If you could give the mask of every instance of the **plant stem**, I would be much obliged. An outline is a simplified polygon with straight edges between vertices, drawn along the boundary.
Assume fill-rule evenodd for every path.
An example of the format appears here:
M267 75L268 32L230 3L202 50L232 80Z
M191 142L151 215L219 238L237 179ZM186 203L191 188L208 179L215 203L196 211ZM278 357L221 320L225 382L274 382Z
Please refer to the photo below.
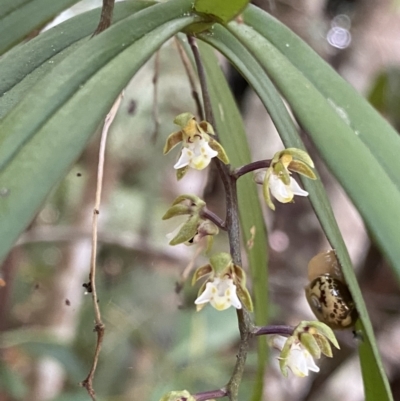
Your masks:
M270 326L265 326L259 327L255 326L252 330L253 335L257 336L264 335L270 335L274 334L286 336L291 336L293 333L294 329L295 328L291 326L279 325L268 325Z
M225 397L227 394L227 390L223 388L222 389L207 391L195 394L193 396L196 401L206 401L212 399Z
M227 212L225 224L229 238L230 252L234 264L242 266L241 257L240 230L237 190L236 182L237 178L231 174L230 165L223 164L220 160L216 160L217 167L225 189L226 199L226 208ZM226 387L226 394L231 401L237 401L239 388L242 379L249 346L249 340L252 335L252 330L253 324L249 312L244 308L237 310L238 323L240 335L240 343L235 366L230 379ZM205 115L205 119L215 128L215 120L213 114L210 96L208 89L205 71L201 59L200 53L194 36L188 36L188 41L192 50L197 68L200 83L203 97ZM218 140L218 135L216 131L216 140Z
M267 168L270 166L271 160L269 159L267 160L261 160L247 164L238 168L234 169L231 174L232 176L236 179L240 178L241 176L253 171L260 169Z
M217 215L216 214L205 207L204 207L202 211L201 212L201 217L207 219L211 221L215 224L221 229L225 231L227 230L226 223Z

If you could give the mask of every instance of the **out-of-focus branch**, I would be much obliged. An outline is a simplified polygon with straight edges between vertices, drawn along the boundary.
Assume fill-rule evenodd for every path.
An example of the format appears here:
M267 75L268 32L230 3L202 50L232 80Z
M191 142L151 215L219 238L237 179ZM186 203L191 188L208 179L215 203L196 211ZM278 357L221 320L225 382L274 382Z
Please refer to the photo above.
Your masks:
M162 260L167 260L171 262L182 262L182 255L178 255L177 252L169 247L165 249L159 248L150 243L144 243L141 237L130 232L119 232L107 230L105 231L98 231L97 242L123 248L148 256ZM50 243L65 242L74 242L79 240L91 238L92 232L75 226L41 226L27 231L20 236L15 246L21 246L27 244L42 242Z

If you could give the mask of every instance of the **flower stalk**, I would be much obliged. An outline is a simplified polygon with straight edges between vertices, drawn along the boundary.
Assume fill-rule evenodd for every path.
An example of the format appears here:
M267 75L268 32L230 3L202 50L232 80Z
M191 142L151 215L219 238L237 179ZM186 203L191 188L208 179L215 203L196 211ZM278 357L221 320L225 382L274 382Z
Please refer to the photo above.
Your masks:
M230 165L226 165L216 159L216 164L224 186L226 199L226 209L227 211L225 223L229 239L230 253L233 263L240 266L242 265L240 249L240 229L236 177L232 176L230 170ZM249 346L249 340L251 336L252 320L249 313L245 308L237 309L237 314L240 337L240 343L235 366L230 379L226 387L228 396L231 401L238 401L238 391L242 379ZM192 36L188 35L188 40L193 53L197 69L203 97L205 116L206 120L215 128L215 122L204 67L202 63L200 53L195 38ZM215 137L218 141L218 133L216 132Z

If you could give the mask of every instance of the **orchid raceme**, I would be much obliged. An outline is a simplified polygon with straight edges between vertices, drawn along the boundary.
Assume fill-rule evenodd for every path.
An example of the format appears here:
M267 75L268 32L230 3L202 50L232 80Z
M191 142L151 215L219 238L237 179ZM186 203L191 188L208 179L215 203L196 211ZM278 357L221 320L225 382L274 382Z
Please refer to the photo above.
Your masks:
M293 148L289 148L275 154L271 162L270 166L266 171L256 174L255 180L258 184L262 184L264 197L267 204L274 211L275 207L271 199L270 192L280 203L285 203L292 202L295 195L300 196L308 196L308 192L303 190L291 175L291 172L295 172L312 179L317 179L312 169L314 166L313 162L307 153L299 149Z
M195 118L191 113L184 113L177 116L174 121L176 125L180 126L181 130L170 134L166 142L164 149L164 154L166 154L179 143L182 142L182 148L180 156L174 167L177 171L177 175L178 179L182 178L185 174L188 168L192 168L199 170L206 168L214 157L218 157L223 163L228 164L229 160L223 148L213 137L215 134L211 125L205 121L198 123Z
M208 302L216 309L220 311L224 310L232 306L240 310L243 304L248 310L252 311L253 307L251 298L246 286L246 278L245 273L241 267L234 265L230 255L226 253L220 253L210 257L210 263L197 269L193 275L192 284L201 278L208 277L199 289L198 296L195 302L198 311L202 309Z

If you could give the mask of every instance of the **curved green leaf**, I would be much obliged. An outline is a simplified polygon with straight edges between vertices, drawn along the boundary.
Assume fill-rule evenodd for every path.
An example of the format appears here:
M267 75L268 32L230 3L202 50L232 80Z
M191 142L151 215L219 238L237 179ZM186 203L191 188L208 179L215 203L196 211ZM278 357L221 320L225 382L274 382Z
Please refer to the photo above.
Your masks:
M341 77L312 49L301 39L288 28L273 17L254 6L249 6L243 14L243 20L266 38L313 84L338 111L343 113L347 116L349 125L359 138L369 149L377 159L396 186L400 189L400 160L399 156L400 142L400 136L386 120L348 83Z
M12 12L31 0L3 0L2 2L2 6L0 9L0 17L1 19L5 17L8 14Z
M371 152L325 98L302 73L298 70L267 40L254 30L242 24L230 23L229 28L248 48L271 77L292 108L298 120L307 131L327 164L344 188L356 206L384 253L391 262L398 276L400 277L400 248L397 243L400 235L400 228L397 223L399 215L400 193L383 168Z
M157 49L160 45L177 32L197 20L195 16L175 19L171 20L148 33L115 57L96 74L87 80L84 85L55 112L48 116L39 130L35 131L32 137L11 160L7 166L0 174L1 187L7 190L0 203L0 260L3 259L19 234L26 226L32 218L53 186L61 179L71 164L81 153L87 141L96 129L111 106L114 100L141 66ZM144 19L141 23L149 27L148 19ZM155 16L151 14L146 17L151 20ZM36 116L29 115L31 119ZM180 10L175 10L178 15Z
M323 228L332 247L336 249L343 268L345 277L358 309L363 326L362 328L366 341L360 345L360 355L366 389L367 400L377 399L392 400L387 378L381 363L368 314L354 273L348 253L342 238L324 189L320 181L311 181L304 178L303 182L310 195L310 199ZM287 112L282 109L281 100L275 89L273 88L267 75L261 73L258 62L268 71L265 65L266 61L262 56L266 50L262 38L256 41L253 34L247 37L247 28L244 33L236 25L233 29L250 51L250 56L248 51L243 52L243 46L233 39L220 27L215 27L212 40L214 45L220 48L229 59L242 61L242 65L237 66L258 94L275 121L279 121L280 118L287 120ZM284 130L277 126L282 139L287 147L305 148L296 131L289 127L293 125L286 121L288 129ZM279 65L274 71L273 78L280 71L284 78L278 81L281 85L283 79L287 78L291 82L286 85L295 85L294 81L304 79L300 77L293 67L289 72L283 67L287 65L280 60ZM327 106L324 115L333 120L338 118L335 112ZM311 134L321 134L321 128L315 132L315 128L312 124L307 126ZM296 105L301 102L308 93L303 91ZM373 378L375 385L367 388L367 381ZM307 112L314 109L315 105L308 102ZM294 95L289 97L294 111L298 111L292 103ZM312 84L304 85L309 92ZM267 53L265 59L276 56ZM369 371L368 376L364 376L368 366ZM317 95L314 101L322 101ZM279 105L278 110L275 105ZM314 89L313 93L318 92Z
M179 15L189 14L192 6L190 0L178 0L170 2L158 4L147 8L125 19L81 46L69 57L64 60L58 65L44 78L33 87L20 103L4 118L0 132L0 170L6 165L25 142L46 122L48 118L85 84L86 80L113 58L123 51L136 40L157 27Z
M18 1L16 5L14 0L8 0L5 6L5 10L1 11L0 28L0 54L4 53L6 50L23 39L35 29L43 27L48 22L59 13L80 0L34 0L27 2Z
M266 325L268 321L268 280L267 257L268 251L266 233L256 187L251 176L244 176L238 182L238 190L239 208L243 241L246 245L251 240L254 232L254 241L252 247L246 247L251 275L255 307L254 311L256 325ZM213 52L207 45L199 43L202 57L206 72L212 106L216 123L217 132L233 166L240 166L250 162L251 158L246 135L242 120L223 73ZM265 339L258 338L258 367L256 381L253 387L254 391L252 401L261 400L265 366L267 362L267 349Z
M92 34L96 28L100 18L101 10L95 9L76 16L42 33L33 39L26 43L14 48L5 54L0 60L0 96L7 92L45 62L51 60L60 53L73 44L87 36ZM114 9L113 22L115 23L155 3L144 1L131 0L116 4ZM46 64L50 70L52 64Z

